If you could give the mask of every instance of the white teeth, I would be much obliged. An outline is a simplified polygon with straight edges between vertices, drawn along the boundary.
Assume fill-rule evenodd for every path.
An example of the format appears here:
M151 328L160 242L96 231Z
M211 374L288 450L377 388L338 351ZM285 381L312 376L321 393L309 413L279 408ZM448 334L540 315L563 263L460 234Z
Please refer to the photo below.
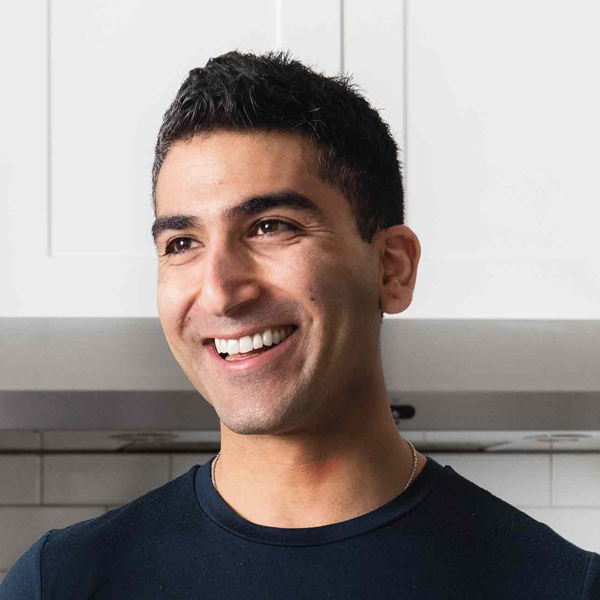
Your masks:
M252 340L254 349L259 349L263 347L263 338L261 334L258 333L254 335Z
M253 349L253 341L251 337L250 336L246 336L240 339L239 348L240 353L243 353L248 352Z
M233 354L249 352L254 349L258 349L264 346L270 346L275 345L286 339L292 333L292 325L285 328L275 329L266 329L262 333L257 333L252 336L245 336L237 340L231 339L215 339L214 342L218 353L224 353Z
M228 340L227 343L227 348L226 353L227 351L230 355L239 353L240 349L239 348L239 340Z
M262 336L263 338L263 342L265 346L271 346L273 343L273 336L272 331L271 329L267 329L263 332Z

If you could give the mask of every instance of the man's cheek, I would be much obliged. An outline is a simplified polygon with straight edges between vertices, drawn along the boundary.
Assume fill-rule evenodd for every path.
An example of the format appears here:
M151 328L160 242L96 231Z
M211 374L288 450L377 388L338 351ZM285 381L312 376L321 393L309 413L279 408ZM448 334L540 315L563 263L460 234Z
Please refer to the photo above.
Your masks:
M166 278L161 281L159 280L157 299L157 305L160 318L169 321L176 319L180 319L179 313L183 312L188 304L191 297L191 291L177 279L170 278Z

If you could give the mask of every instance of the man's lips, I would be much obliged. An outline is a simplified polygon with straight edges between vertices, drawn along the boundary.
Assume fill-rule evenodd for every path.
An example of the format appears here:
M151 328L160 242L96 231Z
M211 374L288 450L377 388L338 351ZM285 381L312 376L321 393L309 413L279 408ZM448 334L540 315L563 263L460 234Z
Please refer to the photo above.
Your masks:
M267 351L262 352L250 357L238 360L226 360L217 352L214 341L207 346L208 355L210 359L220 371L230 374L241 374L264 367L271 363L287 352L291 345L296 345L298 340L297 333L298 327L296 327L289 336L282 341L269 347Z
M294 330L298 328L296 324L289 322L282 324L250 327L237 331L239 332L224 334L215 334L209 337L205 337L202 342L203 347L215 342L213 341L216 339L239 339L248 336L252 336L258 333L262 333L267 329L271 329L271 330L284 328L288 326L293 326Z

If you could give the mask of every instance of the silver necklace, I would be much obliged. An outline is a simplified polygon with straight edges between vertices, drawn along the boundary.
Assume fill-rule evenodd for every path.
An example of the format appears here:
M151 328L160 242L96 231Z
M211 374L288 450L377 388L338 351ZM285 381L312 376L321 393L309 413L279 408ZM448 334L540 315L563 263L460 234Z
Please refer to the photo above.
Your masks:
M411 484L414 478L416 472L417 464L417 453L415 448L413 444L408 440L406 440L412 450L413 456L413 466L411 474L407 483L403 491L406 491ZM212 461L211 468L211 475L212 483L214 488L218 493L215 477L215 469L216 463L219 457L221 452L219 452Z

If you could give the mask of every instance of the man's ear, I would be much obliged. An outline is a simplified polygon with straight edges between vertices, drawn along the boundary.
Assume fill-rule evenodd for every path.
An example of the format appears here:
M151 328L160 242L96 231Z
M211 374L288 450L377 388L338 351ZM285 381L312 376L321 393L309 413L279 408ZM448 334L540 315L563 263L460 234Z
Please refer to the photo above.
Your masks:
M399 313L407 309L411 302L416 281L417 269L421 254L420 243L415 233L408 227L404 225L397 225L376 232L379 255L379 273L378 278L379 284L380 306L383 311L389 314Z

